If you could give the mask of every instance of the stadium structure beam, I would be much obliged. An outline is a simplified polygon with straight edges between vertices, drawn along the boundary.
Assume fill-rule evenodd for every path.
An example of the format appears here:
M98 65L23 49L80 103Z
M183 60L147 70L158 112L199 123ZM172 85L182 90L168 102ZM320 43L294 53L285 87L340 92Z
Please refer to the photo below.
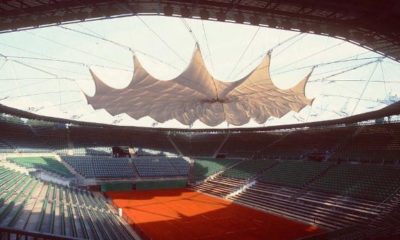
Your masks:
M32 120L40 120L48 122L42 130L35 130L34 137L47 136L49 130L52 130L51 139L68 140L64 147L70 147L69 142L73 142L75 147L112 146L126 146L146 148L180 154L192 151L192 143L202 144L206 144L210 142L210 138L203 135L209 134L218 138L221 143L218 150L209 154L215 156L220 152L227 140L231 141L233 135L245 136L250 134L252 139L259 142L267 134L277 131L284 130L289 133L288 129L294 130L299 129L314 128L312 129L341 127L355 125L362 121L379 120L385 117L400 114L400 101L382 109L367 113L352 116L340 119L299 124L283 125L253 128L217 129L174 129L119 126L95 123L82 122L38 115L9 107L0 104L0 115L6 114L10 117L17 117ZM5 131L2 136L6 139L13 138L13 144L25 146L30 129L25 125L21 125L0 118L0 129L14 129L22 134L14 134L14 131ZM179 151L177 151L177 140L173 141L172 138L179 139L186 144L179 145ZM63 147L63 141L60 141L58 147Z
M75 0L13 0L0 2L0 32L7 32L77 22L136 15L160 15L190 18L198 18L206 20L224 21L255 25L325 35L349 41L398 61L400 60L400 30L397 25L400 18L400 2L396 0L379 1L371 0L341 0L331 1L309 0L189 0Z
M187 134L202 133L223 133L221 134L244 132L257 132L278 130L300 128L318 128L339 125L350 125L365 121L375 120L396 115L400 115L400 102L396 102L381 109L365 113L358 114L351 116L337 119L327 120L305 123L300 123L281 125L263 127L235 128L189 129L171 128L152 128L146 127L124 126L120 126L107 124L87 122L40 115L26 111L10 107L0 104L0 114L8 114L17 117L38 120L74 126L93 128L99 128L123 130L131 130L148 133L160 133L168 134L183 133Z

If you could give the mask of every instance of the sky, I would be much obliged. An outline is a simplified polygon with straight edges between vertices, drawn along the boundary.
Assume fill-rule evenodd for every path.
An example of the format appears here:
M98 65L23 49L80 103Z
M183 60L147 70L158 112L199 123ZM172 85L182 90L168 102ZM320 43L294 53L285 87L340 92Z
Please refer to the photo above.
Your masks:
M0 103L9 106L43 115L74 119L83 121L107 123L119 125L156 127L176 127L189 128L175 120L159 123L148 117L133 119L125 114L112 116L104 110L94 110L86 101L83 92L90 95L95 94L95 87L89 71L91 68L108 85L114 88L125 88L131 80L134 67L132 61L133 55L137 56L145 69L156 78L167 81L179 75L188 66L197 41L209 72L218 80L229 82L237 80L246 75L256 67L268 51L272 49L271 72L272 81L279 88L286 89L295 85L314 68L312 75L306 87L306 97L315 99L311 107L306 107L298 113L291 112L279 119L271 118L265 123L260 125L252 121L242 127L253 127L316 121L339 118L382 108L392 102L384 100L393 96L400 96L400 67L399 63L351 43L329 37L248 25L158 16L135 16L129 17L70 24L9 33L0 34ZM209 128L198 120L191 128ZM215 127L235 127L223 123Z

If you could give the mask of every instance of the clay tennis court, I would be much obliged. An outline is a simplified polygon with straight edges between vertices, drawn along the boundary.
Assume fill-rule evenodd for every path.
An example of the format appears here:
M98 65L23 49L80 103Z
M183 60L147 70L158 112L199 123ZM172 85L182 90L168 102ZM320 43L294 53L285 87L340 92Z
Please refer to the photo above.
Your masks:
M232 240L259 239L296 239L305 236L314 234L322 230L315 227L297 222L277 216L269 214L235 204L229 201L186 189L175 189L173 190L161 190L121 192L109 192L105 194L111 198L115 206L123 209L123 213L130 221L134 228L138 229L148 238L158 240L209 239L228 239Z

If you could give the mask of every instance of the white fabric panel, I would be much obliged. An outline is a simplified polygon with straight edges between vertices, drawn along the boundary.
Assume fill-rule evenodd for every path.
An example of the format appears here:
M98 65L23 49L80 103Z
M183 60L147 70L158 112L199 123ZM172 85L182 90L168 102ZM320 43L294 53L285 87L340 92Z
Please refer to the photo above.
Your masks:
M307 105L311 105L313 100L305 97L305 86L312 72L295 86L286 90L278 89L272 82L269 71L271 57L268 53L258 67L245 77L235 82L228 83L214 79L205 66L200 50L196 47L191 61L187 68L177 78L167 81L162 81L154 78L144 69L136 57L134 57L134 65L135 69L131 83L125 89L115 89L108 86L98 77L94 71L90 70L92 76L95 83L96 91L94 96L85 95L89 104L95 109L104 109L113 115L125 113L137 120L148 115L160 123L174 118L185 125L193 124L197 119L210 126L215 126L225 121L230 124L239 126L248 123L251 118L260 124L265 122L270 116L281 117L292 110L298 112Z

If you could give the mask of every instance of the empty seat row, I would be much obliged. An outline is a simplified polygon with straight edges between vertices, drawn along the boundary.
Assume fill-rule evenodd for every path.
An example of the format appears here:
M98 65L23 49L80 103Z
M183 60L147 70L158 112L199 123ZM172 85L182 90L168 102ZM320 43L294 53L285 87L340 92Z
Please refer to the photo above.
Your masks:
M188 175L190 167L189 162L183 158L181 157L169 157L168 160L176 170L177 170L180 175Z
M132 159L137 171L141 177L162 177L183 176L188 174L186 173L182 173L174 167L168 159L169 158L165 157L159 156L161 157L140 157L134 158Z
M387 198L397 189L400 184L400 169L393 166L385 166L373 164L347 164L343 163L335 166L327 171L325 175L315 180L310 186L311 189L348 196L356 198L366 199L374 201L383 201Z
M126 158L116 158L96 155L98 156L62 156L63 160L76 170L78 173L87 178L111 178L115 179L120 178L135 178L138 172L140 177L164 177L183 176L187 176L189 171L189 162L180 157L152 156L148 156L136 157L132 159Z
M131 178L135 177L135 173L133 168L130 163L128 158L115 158L103 156L64 156L63 159L66 162L78 172L78 173L87 178Z
M91 193L86 191L43 182L24 174L18 173L8 169L0 167L0 226L35 232L87 239L133 239L131 234L114 212L111 211L107 205L106 200L101 196L95 196Z
M365 164L350 164L346 163L336 164L329 162L301 161L281 161L264 170L250 183L243 178L237 177L236 173L240 167L250 161L245 161L227 170L216 177L208 179L200 184L193 187L195 190L222 197L227 197L236 202L279 214L305 222L314 223L326 228L335 229L357 224L362 224L376 217L389 207L392 206L391 202L399 199L393 197L400 185L400 169L392 166Z

